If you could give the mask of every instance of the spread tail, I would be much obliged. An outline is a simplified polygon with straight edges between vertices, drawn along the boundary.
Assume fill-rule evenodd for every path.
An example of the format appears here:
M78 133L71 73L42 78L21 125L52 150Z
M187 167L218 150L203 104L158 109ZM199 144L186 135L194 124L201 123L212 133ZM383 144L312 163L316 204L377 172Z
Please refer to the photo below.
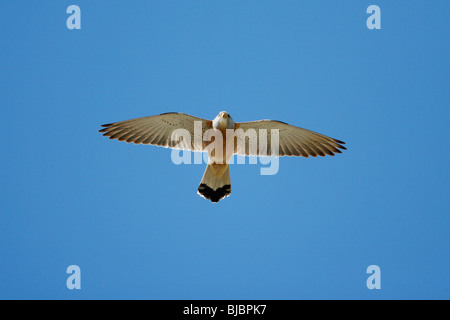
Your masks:
M210 200L213 202L217 202L225 197L230 195L231 191L231 185L229 165L227 164L208 164L202 179L198 188L198 193L206 199Z

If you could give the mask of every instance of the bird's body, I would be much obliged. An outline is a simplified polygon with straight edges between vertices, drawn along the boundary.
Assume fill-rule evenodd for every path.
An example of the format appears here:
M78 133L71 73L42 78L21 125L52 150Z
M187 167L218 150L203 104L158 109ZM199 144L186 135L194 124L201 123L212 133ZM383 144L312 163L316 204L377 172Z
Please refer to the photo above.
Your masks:
M219 156L213 152L209 153L209 159L208 164L198 189L198 193L207 199L211 200L213 202L218 202L218 201L231 193L231 184L229 163L233 154L229 149L227 153L226 143L229 130L236 130L236 125L227 112L221 112L212 122L212 126L214 130L219 130L225 143L222 143L222 154Z
M283 122L270 120L236 123L227 112L221 112L211 121L180 113L170 113L134 119L103 125L104 129L100 130L104 136L121 141L154 145L178 149L208 152L208 163L198 189L199 194L213 202L217 202L231 193L230 171L229 164L233 154L248 156L324 156L342 152L338 149L347 149L342 146L343 142L309 130L289 125ZM180 131L188 133L181 141L175 138L175 133ZM201 139L196 139L196 133L201 133ZM201 127L201 132L195 130ZM247 140L244 134L249 134Z

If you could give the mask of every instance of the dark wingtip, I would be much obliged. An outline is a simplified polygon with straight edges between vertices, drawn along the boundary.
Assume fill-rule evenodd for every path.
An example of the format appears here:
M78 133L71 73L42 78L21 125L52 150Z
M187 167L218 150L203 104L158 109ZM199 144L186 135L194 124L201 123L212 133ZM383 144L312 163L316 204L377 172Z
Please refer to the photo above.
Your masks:
M333 139L335 143L336 143L338 148L343 150L347 150L347 148L342 145L347 143L344 143L346 142L337 139ZM341 153L340 151L339 153Z
M101 128L98 132L102 133L108 131L106 130L110 129L111 126L115 124L113 123L109 123L107 124L103 124L100 126L104 128L102 130Z

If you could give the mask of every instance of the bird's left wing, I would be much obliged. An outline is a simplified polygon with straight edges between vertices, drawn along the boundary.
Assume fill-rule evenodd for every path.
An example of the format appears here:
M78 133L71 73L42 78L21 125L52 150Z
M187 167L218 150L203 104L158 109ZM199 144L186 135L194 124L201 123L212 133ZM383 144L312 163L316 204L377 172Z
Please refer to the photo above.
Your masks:
M139 118L113 123L102 125L103 129L99 130L104 136L121 141L132 142L136 144L148 144L178 149L197 151L202 151L205 147L205 143L194 138L194 127L196 123L201 126L201 138L206 130L212 128L212 121L203 119L182 113L165 113L163 114ZM186 129L191 138L189 143L183 139L172 139L172 133L177 129Z
M258 142L256 148L249 147L250 139L245 139L245 144L241 145L235 143L235 154L247 156L267 155L286 156L301 156L305 157L314 156L312 157L329 155L333 156L336 153L341 153L340 149L347 149L341 144L345 144L345 142L305 129L293 126L280 121L268 120L262 120L258 121L237 123L237 128L242 129L245 133L249 130L255 130L256 136ZM278 154L273 153L271 129L277 129L279 134L278 149ZM260 150L261 143L259 139L265 135L260 136L261 130L265 130L263 133L267 132L266 141L267 150Z

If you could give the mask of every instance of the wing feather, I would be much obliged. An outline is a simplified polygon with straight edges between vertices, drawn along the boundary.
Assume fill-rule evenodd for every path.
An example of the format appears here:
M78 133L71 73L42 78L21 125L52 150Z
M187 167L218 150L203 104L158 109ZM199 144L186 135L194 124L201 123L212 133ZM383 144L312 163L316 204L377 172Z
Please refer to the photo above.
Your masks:
M202 128L202 138L204 132L212 127L212 122L208 120L181 113L165 113L158 115L133 119L112 123L102 125L103 129L99 130L104 136L121 141L132 142L136 144L150 144L165 147L197 151L202 151L205 147L204 143L194 143L194 130L195 122L200 121ZM186 129L190 135L191 141L176 141L172 141L172 133L177 129Z
M338 149L347 150L344 146L345 142L327 136L316 132L287 124L283 122L271 120L262 120L258 121L239 123L239 128L245 130L252 129L256 130L259 140L259 130L263 129L267 129L267 154L268 156L272 155L271 140L271 129L279 129L279 156L301 156L306 157L311 156L315 157L328 155L332 156L336 153L343 153ZM234 153L241 155L254 155L249 152L248 140L245 140L246 145L245 148L236 148ZM261 155L259 148L260 143L258 140L258 155Z

